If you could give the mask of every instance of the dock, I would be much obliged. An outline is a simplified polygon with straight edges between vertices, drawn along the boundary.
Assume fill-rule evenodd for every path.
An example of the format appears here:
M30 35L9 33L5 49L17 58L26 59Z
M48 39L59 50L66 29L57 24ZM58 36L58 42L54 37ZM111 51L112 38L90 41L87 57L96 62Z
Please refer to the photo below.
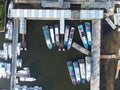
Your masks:
M37 0L15 0L15 3L26 3L39 4L41 5L41 9L18 9L10 8L7 17L14 20L13 38L12 49L12 56L13 56L12 60L12 64L11 81L10 90L15 90L16 84L16 77L19 76L16 72L17 70L16 62L17 60L17 52L18 34L18 29L19 25L18 24L20 19L20 29L22 32L22 45L24 47L26 47L25 37L25 33L23 33L23 32L25 29L24 27L25 23L24 19L29 20L59 20L60 22L60 28L61 42L59 48L62 49L64 48L63 38L64 36L64 32L65 20L92 20L92 37L91 56L92 67L91 68L91 75L90 90L100 90L100 57L101 59L100 52L100 48L101 24L101 19L103 19L105 14L103 8L114 8L116 3L117 4L120 3L119 1L109 0L101 0L101 2L98 1L100 0L71 0L67 2L63 1L65 0L50 1L46 0L47 1ZM112 26L114 30L117 27L114 25L120 25L120 13L118 8L118 12L114 14L114 23L108 18L106 18L106 21ZM72 4L76 4L81 5L81 9L75 10L70 10L70 9L72 6ZM116 74L116 79L118 76L118 74ZM109 55L108 57L104 57L106 58L110 58ZM117 67L118 69L119 71L119 67ZM77 50L79 48L78 46ZM85 54L88 55L90 54ZM119 61L118 64L119 66ZM23 86L18 86L21 87ZM27 87L22 87L25 88ZM89 53L88 51L87 53Z
M99 19L95 19L97 20L92 20L92 39L91 54L91 63L92 61L91 66L92 66L91 69L91 79L90 86L90 90L100 90L100 44L101 38L100 40L101 32L101 20Z
M13 36L12 50L12 56L13 56L12 60L12 64L11 68L12 66L11 71L11 84L10 82L11 86L10 84L10 90L15 90L16 82L15 83L16 78L16 74L15 76L17 69L16 63L17 59L17 50L18 36L18 19L14 19L14 23Z

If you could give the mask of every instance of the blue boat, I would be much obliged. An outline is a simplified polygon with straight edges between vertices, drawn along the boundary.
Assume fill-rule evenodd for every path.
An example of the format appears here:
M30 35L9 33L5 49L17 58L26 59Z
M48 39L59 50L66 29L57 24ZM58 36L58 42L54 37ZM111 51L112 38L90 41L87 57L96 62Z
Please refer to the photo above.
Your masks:
M78 25L78 28L81 39L85 48L88 49L88 45L87 40L84 29L83 30L83 25Z
M71 47L72 42L74 34L74 29L76 28L72 27L71 28L69 37L68 44L68 49L67 47L68 51Z
M85 60L84 59L80 59L78 60L80 69L81 77L81 81L84 85L86 81L86 75L85 71L86 73L85 64Z
M64 45L67 46L68 44L68 39L70 30L70 26L66 25L65 27L65 31L64 40Z
M76 82L74 70L73 66L72 61L67 61L67 64L70 76L73 84L76 85Z
M76 61L73 62L74 71L75 71L76 83L79 84L81 83L81 76L80 72L79 63Z
M59 33L59 29L58 25L56 25L54 26L55 34L56 45L59 46L60 42Z
M91 43L91 31L90 26L90 22L85 22L85 28L87 37L88 45L91 45L92 41Z
M51 49L52 49L52 45L50 37L49 29L47 25L42 27L45 38L46 43L48 48Z

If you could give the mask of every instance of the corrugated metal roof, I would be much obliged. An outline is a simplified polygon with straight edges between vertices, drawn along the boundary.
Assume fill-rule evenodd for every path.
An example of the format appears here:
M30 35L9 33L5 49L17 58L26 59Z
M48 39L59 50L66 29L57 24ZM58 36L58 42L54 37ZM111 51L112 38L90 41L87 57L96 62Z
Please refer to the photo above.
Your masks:
M71 11L69 10L51 10L47 9L49 10L45 10L39 9L41 10L33 9L11 9L10 16L8 16L13 18L16 17L20 18L18 17L32 18L71 18Z
M80 10L80 19L102 19L103 17L103 10Z

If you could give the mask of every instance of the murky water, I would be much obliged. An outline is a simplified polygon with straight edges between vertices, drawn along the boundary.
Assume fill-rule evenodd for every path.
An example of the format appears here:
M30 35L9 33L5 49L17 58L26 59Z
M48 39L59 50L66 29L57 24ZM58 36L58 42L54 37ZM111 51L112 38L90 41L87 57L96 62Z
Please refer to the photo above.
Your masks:
M28 50L26 53L22 54L23 59L24 58L23 62L24 66L30 66L31 70L31 76L33 76L37 78L37 81L31 85L42 85L43 89L44 90L89 90L89 83L87 83L84 85L78 85L74 86L71 82L71 80L68 71L66 63L68 59L72 60L83 57L83 55L74 49L72 47L68 52L67 50L64 52L60 52L58 51L58 47L53 47L53 49L51 50L48 49L46 45L42 30L41 26L46 25L50 25L59 24L59 21L28 21L27 28L27 33L26 38L27 40ZM73 26L76 26L75 33L76 38L74 38L74 41L81 43L81 41L78 33L77 26L80 22L81 21L70 21L72 22L66 21L66 24Z
M72 84L66 64L67 60L74 60L79 58L83 58L85 56L76 50L72 48L68 51L67 49L64 53L63 51L61 52L58 51L58 47L53 47L50 51L47 47L42 30L42 26L45 25L50 25L59 24L59 21L32 21L32 20L27 22L27 33L26 37L27 45L28 50L26 51L22 51L22 53L20 57L18 57L23 59L23 67L30 67L31 72L31 76L35 77L37 80L37 81L30 83L24 82L20 82L21 85L25 85L25 84L29 86L38 85L43 87L43 90L89 90L90 88L89 83L84 84L86 85L80 84L82 85L76 85L76 86ZM67 21L64 23L68 24L66 25L75 26L75 36L73 40L74 41L82 45L81 40L78 33L77 25L84 22L76 21ZM4 82L0 82L0 86L3 87L1 86L5 83ZM5 41L4 40L0 42L1 47L3 45L1 44ZM19 41L21 41L21 34L20 37ZM4 34L2 37L4 38ZM9 87L9 86L10 85L6 86Z

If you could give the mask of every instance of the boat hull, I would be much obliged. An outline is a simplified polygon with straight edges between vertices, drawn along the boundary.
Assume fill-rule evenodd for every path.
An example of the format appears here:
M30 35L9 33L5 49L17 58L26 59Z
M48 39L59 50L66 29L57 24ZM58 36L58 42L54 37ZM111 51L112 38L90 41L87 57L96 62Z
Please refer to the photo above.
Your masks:
M74 70L73 66L72 61L67 61L68 70L73 84L76 85L76 82Z
M78 28L81 39L85 48L88 49L88 45L86 36L85 32L83 28L83 25L78 25Z
M72 47L79 51L80 52L86 55L90 55L90 52L86 49L84 48L80 45L75 42L73 42L72 45Z
M75 71L76 83L79 84L81 83L81 78L79 65L77 61L74 61L73 63L74 71Z
M85 27L87 38L88 45L91 45L92 41L91 43L91 34L90 23L89 22L85 22Z
M57 25L56 24L54 30L55 28L55 34L56 46L59 46L60 42L59 33L59 29Z
M73 41L74 31L74 27L71 27L69 38L68 43L68 49L67 47L68 51L71 47L72 41Z
M52 44L50 39L50 35L48 26L47 25L42 27L45 39L47 46L49 49L52 49Z
M84 59L80 59L78 60L81 73L81 81L84 85L86 81L86 78L85 67L85 63Z
M91 78L91 61L90 57L85 57L86 67L86 80L89 82Z
M64 45L67 46L68 44L68 40L70 28L71 27L67 25L65 26L65 30L64 41Z
M53 26L50 26L50 30L49 28L50 32L51 41L53 45L54 47L55 45L55 41L54 30Z

